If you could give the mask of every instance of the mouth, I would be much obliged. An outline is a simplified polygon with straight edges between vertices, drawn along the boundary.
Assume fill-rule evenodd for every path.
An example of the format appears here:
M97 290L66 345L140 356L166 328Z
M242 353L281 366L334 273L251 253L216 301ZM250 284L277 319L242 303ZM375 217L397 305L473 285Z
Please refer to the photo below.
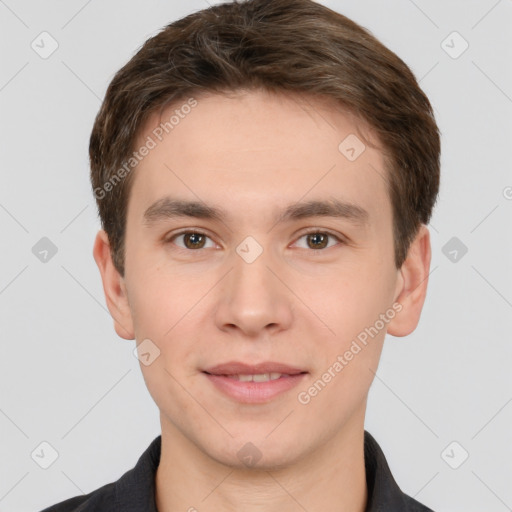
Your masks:
M293 366L275 362L265 362L254 365L238 362L231 362L215 366L202 371L217 390L238 402L247 403L265 403L296 386L309 372Z
M209 375L224 377L228 378L242 382L266 382L276 380L282 378L291 377L296 375L300 375L308 372L301 372L298 374L285 374L277 372L254 374L212 374L208 372L203 372Z

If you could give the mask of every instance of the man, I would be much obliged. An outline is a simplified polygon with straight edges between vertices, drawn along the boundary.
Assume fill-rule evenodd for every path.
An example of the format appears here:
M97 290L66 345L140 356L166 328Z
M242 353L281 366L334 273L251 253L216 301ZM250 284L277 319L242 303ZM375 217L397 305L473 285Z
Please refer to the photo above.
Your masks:
M114 77L95 123L90 141L91 177L103 227L97 235L94 252L117 335L136 341L144 379L160 411L162 433L120 480L51 507L45 511L244 511L430 511L400 490L376 441L364 428L367 395L378 365L385 335L404 336L416 329L426 294L431 252L427 226L438 194L440 139L430 104L407 66L365 30L338 13L310 0L256 0L217 5L176 21L148 41Z

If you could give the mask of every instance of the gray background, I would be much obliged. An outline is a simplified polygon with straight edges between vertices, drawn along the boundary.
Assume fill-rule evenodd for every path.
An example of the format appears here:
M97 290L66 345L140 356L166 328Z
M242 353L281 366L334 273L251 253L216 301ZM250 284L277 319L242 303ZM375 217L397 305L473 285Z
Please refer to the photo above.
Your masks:
M0 26L2 57L0 72L1 143L0 222L2 241L0 273L0 318L1 334L0 385L0 511L33 511L115 480L132 467L153 438L160 433L158 411L145 386L137 360L132 353L135 343L118 338L105 304L99 273L92 256L92 246L99 224L88 179L88 141L92 124L109 81L145 40L173 20L208 6L206 1L30 1L0 0ZM418 329L408 338L387 338L379 370L370 392L366 426L382 446L400 488L437 511L512 511L512 399L510 330L512 326L512 178L510 157L512 106L511 39L512 1L336 0L322 2L368 28L410 66L434 105L443 143L441 193L431 224L433 257L428 295ZM60 455L48 469L42 469L31 455L46 440ZM44 264L31 250L44 236L50 239L59 251ZM51 42L37 36L47 30L60 46L45 60L31 48L32 40L49 50ZM466 40L470 47L459 55ZM465 450L470 455L461 465ZM461 243L469 249L462 255Z

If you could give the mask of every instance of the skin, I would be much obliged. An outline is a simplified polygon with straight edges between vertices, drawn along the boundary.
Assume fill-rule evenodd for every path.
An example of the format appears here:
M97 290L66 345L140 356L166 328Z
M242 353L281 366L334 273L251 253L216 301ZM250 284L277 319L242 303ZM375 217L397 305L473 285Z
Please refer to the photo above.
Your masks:
M156 474L156 499L159 512L190 511L311 511L324 510L365 511L367 496L363 452L364 419L368 392L378 366L385 334L404 337L417 327L426 292L431 253L428 229L422 224L401 269L394 267L391 203L386 190L381 150L369 147L352 163L337 148L346 135L362 133L371 139L371 130L327 100L288 94L284 96L256 90L229 95L197 95L198 105L138 164L128 206L125 274L122 278L113 266L107 235L100 229L92 252L101 273L106 300L117 334L127 340L151 339L161 353L150 365L140 364L147 387L160 410L162 433L161 461ZM232 360L251 362L278 361L309 371L301 385L263 404L242 404L216 390L202 372L204 368ZM360 226L347 219L315 217L275 225L273 215L291 202L332 197L355 203L368 211L368 225ZM143 224L143 212L166 194L225 208L229 215L223 222L185 217L163 220L149 227ZM403 308L308 404L301 404L296 396L317 381L349 347L358 334L374 322L396 302ZM249 235L263 247L263 253L250 265L236 253L236 247ZM208 235L200 249L188 247L184 236L168 239L182 228L199 229ZM248 468L236 454L249 441L263 454L257 465ZM319 249L303 232L310 227L338 234ZM141 144L161 120L154 114L140 131ZM168 119L175 106L161 116Z

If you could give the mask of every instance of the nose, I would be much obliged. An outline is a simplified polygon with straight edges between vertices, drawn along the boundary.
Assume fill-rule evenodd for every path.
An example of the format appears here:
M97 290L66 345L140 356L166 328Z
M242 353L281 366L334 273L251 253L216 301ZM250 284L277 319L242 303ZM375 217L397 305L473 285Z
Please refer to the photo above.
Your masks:
M289 328L293 319L293 307L294 295L285 284L286 278L284 270L264 251L254 261L246 260L235 252L232 259L233 268L222 281L218 291L218 306L216 310L216 323L218 328L222 330L238 330L248 337L260 337L271 332L275 333Z

